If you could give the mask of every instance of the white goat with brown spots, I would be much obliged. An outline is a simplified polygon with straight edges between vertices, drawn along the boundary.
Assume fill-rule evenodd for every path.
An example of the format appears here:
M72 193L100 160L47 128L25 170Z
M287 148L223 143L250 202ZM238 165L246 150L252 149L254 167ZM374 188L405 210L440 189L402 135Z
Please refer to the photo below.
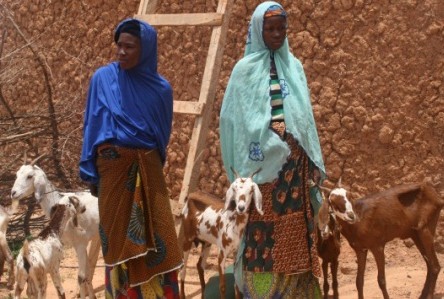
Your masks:
M82 232L70 224L66 226L63 236L64 245L71 246L75 249L78 260L78 280L80 297L84 299L87 294L91 298L95 298L94 290L92 284L92 279L100 250L99 225L98 200L97 197L92 196L90 192L59 192L50 181L43 170L35 164L44 154L35 159L29 164L25 164L20 167L16 174L16 179L11 190L11 198L14 200L19 200L33 195L48 219L50 218L50 212L52 207L58 203L67 203L68 196L76 196L84 207L86 207L86 211L78 216L79 226L83 228ZM88 245L90 245L89 255L88 253Z
M181 298L185 298L185 292L184 288L188 256L193 244L202 243L202 251L197 265L203 298L205 289L205 284L204 271L212 243L218 247L218 262L219 280L220 298L225 298L226 287L224 274L226 259L230 254L236 254L240 241L245 229L249 216L250 204L254 200L257 211L262 215L262 195L257 184L251 179L259 170L246 178L240 177L237 172L232 169L236 176L235 179L226 192L225 202L214 196L201 192L196 192L188 196L186 203L182 212L183 217L182 224L183 230L180 232L184 235L178 239L183 239L184 265L180 273ZM236 299L240 296L236 287Z
M37 238L31 241L25 240L22 248L17 258L17 263L16 282L14 294L14 299L19 299L26 284L28 284L27 292L28 298L46 298L47 280L47 274L49 273L56 289L59 298L66 298L64 289L61 283L61 279L59 271L60 263L63 256L63 245L61 239L66 227L70 221L76 226L77 213L83 213L86 208L79 203L78 197L69 197L69 204L55 204L51 211L51 218L49 223L40 233Z

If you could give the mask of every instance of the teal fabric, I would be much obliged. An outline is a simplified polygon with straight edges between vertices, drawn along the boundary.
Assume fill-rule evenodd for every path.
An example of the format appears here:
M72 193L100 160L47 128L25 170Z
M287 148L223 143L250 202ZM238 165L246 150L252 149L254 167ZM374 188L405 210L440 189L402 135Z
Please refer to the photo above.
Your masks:
M219 282L219 275L215 275L210 278L206 284L205 288L204 297L206 299L219 299L220 297ZM226 286L225 297L226 299L230 299L235 298L234 284L233 265L229 265L225 270L225 275L224 273Z
M260 168L263 168L253 179L258 183L270 182L277 178L279 171L290 153L289 146L270 130L271 109L269 92L270 68L270 51L266 46L262 38L263 15L269 6L279 4L268 0L258 6L252 16L244 56L234 67L226 89L221 110L220 121L220 138L223 163L230 181L234 180L234 174L229 170L231 166L242 176L248 176ZM285 122L288 130L298 141L309 157L320 170L325 178L325 169L313 114L307 82L301 62L291 54L287 38L282 47L274 52L276 66L284 99Z
M223 163L230 182L234 181L234 175L230 170L231 166L242 176L248 176L260 168L260 172L254 176L254 181L260 184L272 181L278 177L278 173L290 153L289 146L270 130L271 110L269 89L270 71L270 51L266 46L262 37L262 31L265 11L272 5L281 5L272 1L267 1L258 5L251 18L244 56L235 66L230 77L225 93L220 114L220 140ZM284 100L285 122L287 129L297 140L308 156L321 172L321 183L325 176L325 169L320 145L312 109L308 87L302 64L290 51L287 38L282 47L274 52L274 57ZM235 264L234 273L236 283L242 292L243 287L242 270L242 255L246 240L242 239ZM316 215L322 201L321 195L318 188L311 188L311 201Z

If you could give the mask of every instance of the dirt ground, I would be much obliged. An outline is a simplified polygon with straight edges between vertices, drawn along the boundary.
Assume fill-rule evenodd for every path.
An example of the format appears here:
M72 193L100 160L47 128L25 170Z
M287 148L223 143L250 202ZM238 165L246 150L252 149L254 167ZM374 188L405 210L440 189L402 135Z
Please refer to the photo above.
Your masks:
M393 298L418 298L422 289L426 275L426 265L415 247L407 247L402 240L394 240L386 246L386 276L389 295ZM355 256L348 244L343 240L340 257L339 284L340 299L357 299L357 294L355 286L356 265ZM62 281L68 298L74 298L76 290L76 258L73 249L67 248L65 252L65 257L62 262L61 269ZM198 258L198 252L195 248L190 256L187 268L186 290L187 298L200 298L201 294L200 286L195 265ZM377 272L373 257L369 254L365 279L364 294L366 299L372 299L383 298L376 281ZM104 298L104 270L103 261L100 256L93 281L96 292L97 298ZM209 265L206 274L207 280L218 272L216 266L217 261L214 247L208 261ZM434 299L444 298L444 273L441 269L436 286ZM10 291L6 288L5 277L2 277L0 285L0 298L9 298ZM51 280L48 285L48 298L58 298ZM439 263L444 267L444 254L438 254ZM22 298L27 298L24 290Z

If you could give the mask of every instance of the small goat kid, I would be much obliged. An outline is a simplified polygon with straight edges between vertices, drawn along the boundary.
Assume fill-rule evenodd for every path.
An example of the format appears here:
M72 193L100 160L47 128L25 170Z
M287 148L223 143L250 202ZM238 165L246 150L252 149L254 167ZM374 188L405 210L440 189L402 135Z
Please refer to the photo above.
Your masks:
M341 227L341 232L355 251L357 258L358 268L356 282L359 299L363 299L364 274L368 249L374 255L378 270L378 284L385 299L389 298L386 286L385 273L385 263L384 248L386 243L396 238L406 239L411 238L422 255L427 265L427 274L424 286L419 299L432 299L434 292L439 272L441 268L434 247L434 239L438 218L444 202L430 182L425 181L421 183L414 183L399 185L354 201L348 201L346 189L339 187L331 190L328 200L334 212Z
M16 282L14 295L14 299L19 299L27 282L28 284L27 294L29 298L46 298L47 280L47 274L50 274L59 298L65 298L65 292L61 283L61 279L59 271L60 263L63 256L63 246L61 239L68 222L75 222L76 213L83 213L86 208L79 203L78 197L69 197L69 204L55 204L52 209L50 222L40 233L37 238L31 241L25 240L22 248L17 258L17 265Z
M184 265L180 273L180 290L181 298L185 298L185 292L184 288L187 262L189 253L194 243L202 243L202 251L197 265L203 298L205 289L205 284L204 271L212 243L216 245L218 249L218 265L220 298L225 298L225 293L226 289L224 272L226 259L228 255L236 253L247 222L251 202L254 200L257 211L262 215L262 195L257 185L252 178L260 169L247 178L240 177L238 173L232 169L236 177L226 192L225 203L218 198L204 193L200 193L190 194L182 211L183 237L178 239L183 239ZM236 299L240 296L236 287ZM198 206L204 206L200 210Z
M11 191L11 199L18 200L33 195L49 220L51 208L58 203L68 203L68 196L74 196L78 197L82 205L86 207L86 211L78 216L79 225L84 230L79 230L70 222L66 227L63 236L63 240L64 244L74 247L79 262L78 277L79 289L81 298L85 298L87 291L89 298L95 298L94 291L92 284L92 278L100 250L100 241L98 229L99 225L98 199L88 192L62 193L58 192L49 180L43 170L35 164L43 155L41 155L29 164L24 163L16 173L16 179ZM87 250L89 242L91 243L89 257Z
M338 290L338 284L337 275L339 263L340 247L340 233L338 224L336 222L335 216L333 215L327 200L324 200L318 213L317 234L317 245L318 253L322 260L323 282L323 287L324 299L328 299L329 288L328 277L328 267L329 263L332 277L333 299L338 299L339 295Z

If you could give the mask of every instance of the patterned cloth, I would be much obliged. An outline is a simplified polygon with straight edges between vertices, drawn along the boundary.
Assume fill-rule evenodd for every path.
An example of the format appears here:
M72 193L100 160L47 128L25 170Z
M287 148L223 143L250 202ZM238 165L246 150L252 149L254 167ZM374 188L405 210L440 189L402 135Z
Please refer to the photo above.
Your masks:
M285 11L281 6L277 5L271 5L266 11L264 15L264 18L267 18L277 16L287 17L287 13Z
M246 244L243 257L244 270L258 272L274 272L290 274L311 271L317 276L321 275L315 239L315 229L313 213L309 200L310 196L308 183L308 179L315 179L316 169L298 145L296 140L290 134L285 132L284 123L272 123L273 129L278 133L285 137L292 151L291 155L279 175L278 179L271 183L259 185L263 198L263 206L264 216L260 215L255 209L251 209L246 231Z
M318 299L322 298L322 295L318 281L312 274L308 272L298 275L288 275L276 273L271 273L267 272L263 273L259 273L245 272L244 281L245 281L244 298L253 299Z
M129 287L128 280L128 275L126 263L112 267L106 267L105 272L105 298L109 299L113 298L118 299L179 299L178 278L177 271L169 272L155 277L150 281L134 287Z
M125 287L133 287L147 282L158 275L179 269L182 265L182 254L179 249L160 157L157 150L135 149L124 148L108 144L104 144L98 147L97 166L100 175L99 194L100 233L105 264L110 267L121 265L127 277ZM122 277L121 274L114 277Z
M317 180L319 172L298 144L291 134L286 132L284 122L272 122L272 129L287 142L291 150L291 155L283 166L278 178L274 182L259 185L263 198L263 207L264 215L260 215L255 209L251 209L249 221L247 225L245 247L243 254L244 280L244 294L250 294L245 298L316 298L316 296L303 297L293 297L301 281L301 277L311 277L304 290L312 294L317 294L319 286L316 276L320 277L321 273L318 255L316 247L316 235L313 212L310 202L310 191L308 183L309 179ZM260 281L265 278L269 279L267 290L267 296L260 296L256 294L262 287L253 282ZM284 288L283 285L287 285L289 289ZM283 290L289 294L283 295Z
M283 121L284 119L283 98L280 83L278 76L274 59L273 54L271 54L271 58L270 79L270 86L271 108L272 106L271 115L272 113L271 121Z

